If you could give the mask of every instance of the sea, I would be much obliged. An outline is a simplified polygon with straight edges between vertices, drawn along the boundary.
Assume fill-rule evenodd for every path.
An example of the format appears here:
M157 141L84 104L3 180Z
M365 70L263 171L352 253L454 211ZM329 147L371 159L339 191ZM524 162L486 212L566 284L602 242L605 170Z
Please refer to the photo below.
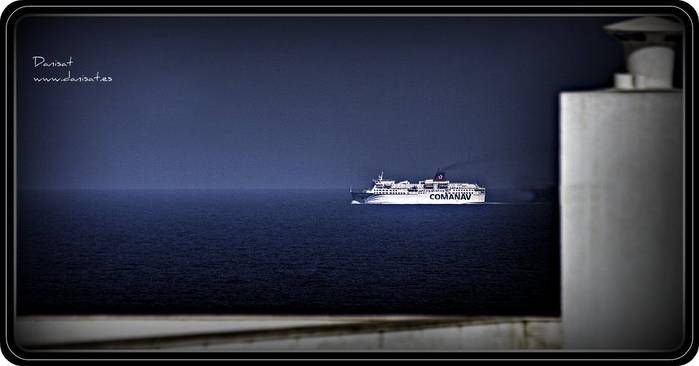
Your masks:
M397 314L424 315L560 315L560 271L557 202L497 202L468 205L356 205L346 190L22 190L17 195L17 313L21 315L54 314L256 314L380 315Z

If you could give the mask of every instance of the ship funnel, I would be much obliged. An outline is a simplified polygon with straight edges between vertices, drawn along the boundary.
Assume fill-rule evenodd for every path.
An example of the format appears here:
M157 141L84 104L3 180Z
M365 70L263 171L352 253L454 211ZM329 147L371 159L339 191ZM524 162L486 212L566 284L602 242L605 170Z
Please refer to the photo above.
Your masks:
M675 53L674 49L681 39L682 31L682 26L679 22L659 17L647 16L611 24L604 27L606 32L623 43L625 61L628 73L624 74L615 74L615 88L622 90L672 89L673 70Z
M446 180L446 176L444 172L440 170L438 170L435 175L433 179L435 181L444 181Z

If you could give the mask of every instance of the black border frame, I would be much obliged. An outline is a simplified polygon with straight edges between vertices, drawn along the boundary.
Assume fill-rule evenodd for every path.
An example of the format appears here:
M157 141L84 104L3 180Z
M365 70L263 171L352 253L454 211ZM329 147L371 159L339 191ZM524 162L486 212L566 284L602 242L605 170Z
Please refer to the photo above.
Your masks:
M465 4L458 2L441 2L428 5L399 5L366 3L334 5L306 2L301 5L291 5L280 2L267 2L228 4L210 1L190 3L173 0L162 2L150 0L142 2L132 0L121 2L107 1L103 3L83 0L64 1L29 0L10 3L2 13L3 34L2 47L6 50L3 60L3 78L5 89L4 115L5 119L5 201L6 209L3 283L6 295L2 303L2 332L0 346L5 357L13 363L27 363L31 361L128 360L170 361L183 360L219 360L304 359L308 360L329 359L381 360L412 359L455 360L468 359L491 360L576 360L651 361L676 364L686 363L696 355L698 346L694 341L694 330L696 323L693 312L694 306L693 194L693 91L695 83L694 66L694 25L699 22L696 11L687 3L670 0L615 1L611 2L596 0L586 2L574 1L564 2L533 1L528 4L515 1L476 2ZM682 21L685 31L684 72L683 76L685 112L685 191L685 332L683 344L675 350L664 352L642 351L575 351L557 350L547 351L429 352L361 351L357 352L297 351L267 353L263 352L143 352L139 351L115 352L28 352L14 343L14 300L12 291L14 283L15 188L14 123L14 46L15 26L22 16L37 12L44 14L87 13L140 14L144 15L158 13L178 14L225 13L231 14L264 13L306 14L315 13L343 13L364 14L389 13L412 14L455 13L476 15L486 13L548 14L637 15L656 13L672 14Z

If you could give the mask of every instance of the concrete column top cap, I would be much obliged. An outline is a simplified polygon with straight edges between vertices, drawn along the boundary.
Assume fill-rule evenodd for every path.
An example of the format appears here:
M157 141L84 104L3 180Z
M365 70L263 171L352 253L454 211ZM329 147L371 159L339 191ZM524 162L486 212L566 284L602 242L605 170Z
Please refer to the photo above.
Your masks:
M638 32L645 33L657 33L680 34L683 30L682 25L678 22L663 18L652 16L645 17L641 17L615 23L604 26L605 31L609 33L634 33Z

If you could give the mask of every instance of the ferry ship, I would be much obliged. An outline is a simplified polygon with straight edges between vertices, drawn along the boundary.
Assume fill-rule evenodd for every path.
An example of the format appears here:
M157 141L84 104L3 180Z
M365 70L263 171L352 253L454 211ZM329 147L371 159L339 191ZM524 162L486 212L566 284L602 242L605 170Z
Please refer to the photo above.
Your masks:
M373 179L374 184L372 188L356 192L350 191L353 199L352 203L359 204L460 204L481 203L485 202L486 191L484 187L470 183L453 183L446 179L444 171L437 171L433 179L428 179L414 184L406 180L397 182L393 180L385 180L382 172L377 179Z

